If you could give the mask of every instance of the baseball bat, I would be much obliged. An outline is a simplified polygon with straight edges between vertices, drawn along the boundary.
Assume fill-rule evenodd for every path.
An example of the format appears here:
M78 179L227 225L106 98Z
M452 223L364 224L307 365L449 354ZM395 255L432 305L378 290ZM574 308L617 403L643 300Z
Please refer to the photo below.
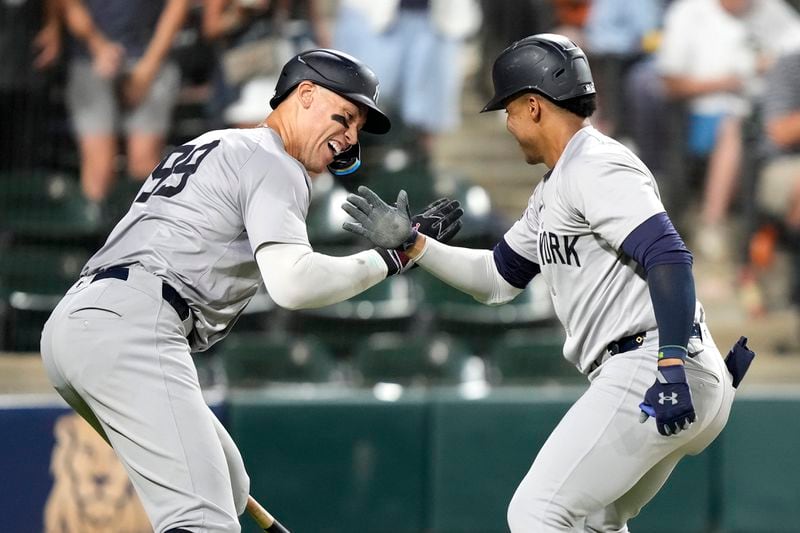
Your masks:
M271 533L290 533L288 529L287 529L279 522L262 506L249 494L246 509L255 522L266 532Z

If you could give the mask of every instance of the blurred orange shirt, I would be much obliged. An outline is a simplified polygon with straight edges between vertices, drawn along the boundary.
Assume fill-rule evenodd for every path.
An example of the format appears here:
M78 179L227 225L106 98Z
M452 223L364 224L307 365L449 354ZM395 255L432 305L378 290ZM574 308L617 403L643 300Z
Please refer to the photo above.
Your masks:
M580 27L584 26L588 16L591 0L552 0L555 11L556 18L559 25L564 25Z

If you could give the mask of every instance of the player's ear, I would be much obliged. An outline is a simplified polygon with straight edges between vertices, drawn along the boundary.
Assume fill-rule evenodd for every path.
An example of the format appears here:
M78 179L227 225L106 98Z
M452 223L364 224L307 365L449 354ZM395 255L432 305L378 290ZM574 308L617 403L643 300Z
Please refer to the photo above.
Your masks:
M534 93L528 93L526 103L529 114L534 121L538 121L541 114L541 107L540 96Z
M309 108L317 92L317 87L312 81L304 80L297 86L296 93L297 97L304 108Z

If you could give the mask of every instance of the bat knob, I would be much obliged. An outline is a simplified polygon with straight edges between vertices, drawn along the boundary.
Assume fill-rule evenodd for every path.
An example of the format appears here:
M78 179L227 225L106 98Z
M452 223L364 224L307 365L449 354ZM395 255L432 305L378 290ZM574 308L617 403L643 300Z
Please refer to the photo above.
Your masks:
M284 527L281 523L276 520L275 520L271 526L264 530L269 533L290 533L290 531Z

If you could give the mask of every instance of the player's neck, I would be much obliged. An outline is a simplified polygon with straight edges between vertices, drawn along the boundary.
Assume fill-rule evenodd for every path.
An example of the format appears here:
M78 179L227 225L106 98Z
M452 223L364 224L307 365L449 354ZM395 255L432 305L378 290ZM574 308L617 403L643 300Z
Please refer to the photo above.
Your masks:
M276 132L281 139L283 143L285 151L290 155L297 157L293 152L295 148L294 145L291 141L292 137L291 130L286 121L282 119L282 113L276 110L270 114L262 124Z
M544 163L548 168L552 169L560 158L564 151L567 145L577 132L585 127L590 125L589 119L570 119L560 121L554 126L548 138L548 145L545 150L544 159Z

